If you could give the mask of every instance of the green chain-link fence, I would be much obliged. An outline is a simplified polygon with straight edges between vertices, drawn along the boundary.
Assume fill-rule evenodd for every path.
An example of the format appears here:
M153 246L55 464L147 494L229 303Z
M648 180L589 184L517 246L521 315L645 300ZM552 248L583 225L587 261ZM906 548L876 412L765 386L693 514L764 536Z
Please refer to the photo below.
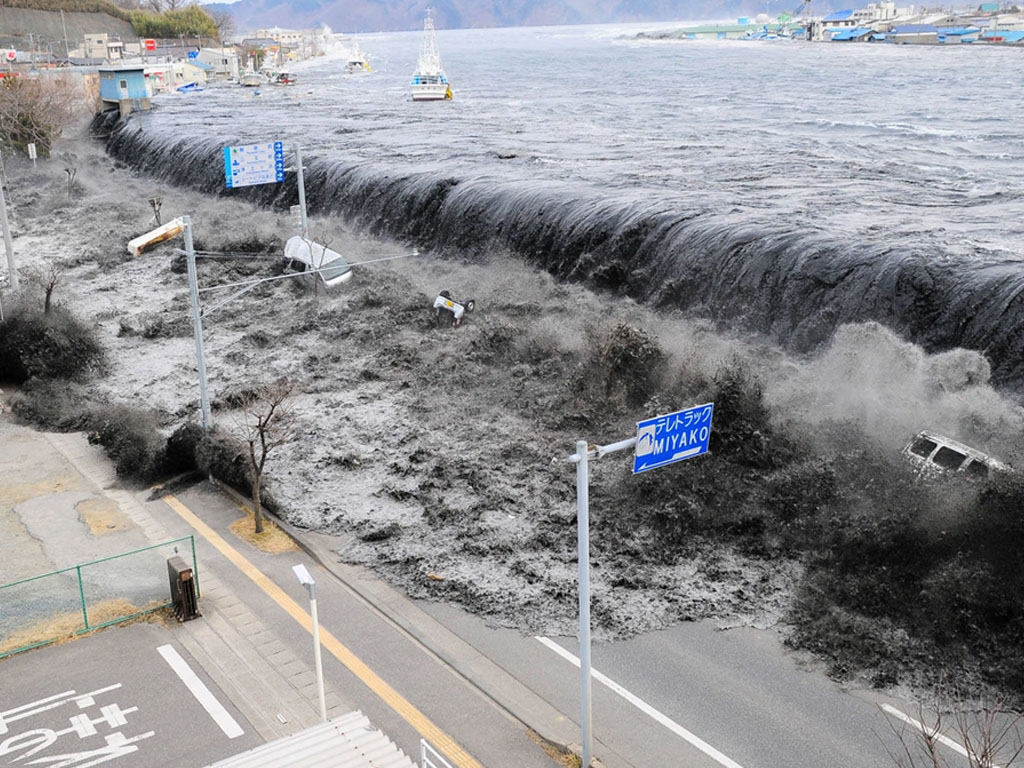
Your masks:
M194 538L190 536L17 581L0 586L0 659L29 649L130 619L171 605L167 560L175 554L191 560L198 598L199 583Z

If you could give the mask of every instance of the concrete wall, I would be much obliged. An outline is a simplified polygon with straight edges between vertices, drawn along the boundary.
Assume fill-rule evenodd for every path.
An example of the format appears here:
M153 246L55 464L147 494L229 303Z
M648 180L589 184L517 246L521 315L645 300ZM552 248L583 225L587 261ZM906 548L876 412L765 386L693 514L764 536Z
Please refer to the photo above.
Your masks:
M30 9L0 7L0 47L24 50L28 48L30 32L37 41L42 39L39 50L46 50L46 43L51 43L54 55L65 56L64 35L60 13ZM136 41L137 37L129 23L101 13L65 12L64 19L67 29L67 36L72 50L80 46L86 33L105 33L112 37L119 37L124 41Z

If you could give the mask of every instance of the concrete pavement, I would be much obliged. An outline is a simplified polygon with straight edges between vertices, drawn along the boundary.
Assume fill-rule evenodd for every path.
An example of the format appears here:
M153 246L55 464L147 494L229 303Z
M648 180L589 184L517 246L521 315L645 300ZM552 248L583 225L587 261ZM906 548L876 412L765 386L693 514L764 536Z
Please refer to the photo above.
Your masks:
M211 535L202 534L166 500L120 488L109 461L80 434L43 434L0 420L0 583L184 536L196 535L202 618L171 627L174 638L265 741L288 735L318 722L317 688L312 666L312 644L302 615L309 603L290 566L303 561L318 579L321 625L335 644L324 643L324 673L329 717L359 708L411 756L417 757L421 735L430 736L457 768L510 765L545 768L555 764L540 743L567 744L578 740L578 726L481 653L367 571L334 562L328 538L284 527L303 545L295 553L267 555L231 534L228 526L242 515L237 497L206 482L183 491L173 500L198 516ZM630 763L599 745L595 748L609 768L628 768ZM43 649L11 658L44 659L50 651ZM213 541L220 538L234 557Z

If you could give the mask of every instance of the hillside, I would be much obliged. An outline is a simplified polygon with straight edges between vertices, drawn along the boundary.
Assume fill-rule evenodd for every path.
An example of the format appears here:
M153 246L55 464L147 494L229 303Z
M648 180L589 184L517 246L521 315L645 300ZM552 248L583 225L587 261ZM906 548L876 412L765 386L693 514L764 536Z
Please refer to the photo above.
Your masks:
M573 24L588 24L713 19L727 19L740 15L754 15L765 10L765 5L757 0L727 0L723 3L704 0L570 0L497 0L491 3L479 3L472 0L439 0L429 3L425 1L411 3L401 0L241 0L234 4L217 3L206 6L210 10L224 10L232 13L239 31L278 25L297 29L326 22L336 32L355 33L420 29L427 4L433 8L436 26L440 29ZM771 6L772 13L790 9Z
M39 43L40 50L51 44L54 54L65 56L65 25L68 43L72 49L80 45L85 34L104 33L126 40L134 40L137 36L129 22L102 12L66 11L62 18L59 12L41 9L0 7L0 47L24 50L28 48L30 35Z

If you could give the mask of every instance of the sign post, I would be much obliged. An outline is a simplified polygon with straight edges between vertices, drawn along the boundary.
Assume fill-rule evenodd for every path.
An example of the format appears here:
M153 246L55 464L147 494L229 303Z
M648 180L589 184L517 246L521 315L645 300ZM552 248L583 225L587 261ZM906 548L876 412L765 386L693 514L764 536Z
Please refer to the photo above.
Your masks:
M34 142L26 145L29 158L32 160L34 169L36 168L37 150Z
M579 636L582 748L582 768L590 768L592 753L591 657L590 618L589 510L589 458L599 458L613 452L634 448L634 474L663 466L707 453L713 412L713 402L638 422L636 437L603 446L589 446L585 440L576 441L576 452L568 460L577 464L577 493Z

